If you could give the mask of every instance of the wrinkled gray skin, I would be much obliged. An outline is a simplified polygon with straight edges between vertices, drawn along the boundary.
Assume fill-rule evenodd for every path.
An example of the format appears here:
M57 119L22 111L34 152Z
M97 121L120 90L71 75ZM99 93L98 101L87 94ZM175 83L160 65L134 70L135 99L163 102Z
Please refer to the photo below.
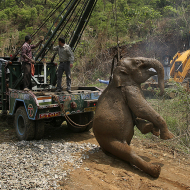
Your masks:
M136 125L143 134L150 132L165 140L173 137L173 134L168 129L165 121L147 102L144 97L140 85L153 75L158 74L158 82L161 96L164 92L164 70L162 65L158 60L140 57L135 58L125 58L120 61L119 65L114 70L113 75L113 79L99 98L93 123L93 131L96 138L102 149L106 152L108 152L128 162L129 162L153 177L158 177L162 168L158 165L155 165L148 163L138 156L129 146L134 133L134 126ZM154 68L157 72L149 71L149 68Z

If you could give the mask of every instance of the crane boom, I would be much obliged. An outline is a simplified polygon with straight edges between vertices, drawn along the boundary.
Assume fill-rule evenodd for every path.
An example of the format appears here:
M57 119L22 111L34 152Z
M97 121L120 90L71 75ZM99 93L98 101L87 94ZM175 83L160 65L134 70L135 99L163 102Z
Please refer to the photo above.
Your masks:
M37 61L41 61L48 52L51 45L51 42L56 40L63 33L64 33L64 37L68 39L69 36L68 43L73 50L74 51L75 50L85 28L90 18L92 12L96 4L97 0L70 0L64 9L65 11L64 15L63 15L58 24L54 21L53 25L57 24L57 25L52 33L43 46L39 52L39 53L36 52L35 60ZM57 21L60 18L56 18ZM60 16L61 15L57 16L60 17ZM53 27L54 26L50 27L53 28Z

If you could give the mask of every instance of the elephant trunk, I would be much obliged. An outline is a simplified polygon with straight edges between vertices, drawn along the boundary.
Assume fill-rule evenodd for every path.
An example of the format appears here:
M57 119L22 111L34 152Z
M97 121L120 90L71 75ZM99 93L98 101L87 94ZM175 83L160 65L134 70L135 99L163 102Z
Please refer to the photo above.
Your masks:
M145 66L149 68L152 68L156 70L158 78L158 85L160 89L160 95L163 95L164 93L164 70L163 66L158 60L150 58L146 58L142 57L141 58L137 58L138 60L141 59L140 60L143 64Z

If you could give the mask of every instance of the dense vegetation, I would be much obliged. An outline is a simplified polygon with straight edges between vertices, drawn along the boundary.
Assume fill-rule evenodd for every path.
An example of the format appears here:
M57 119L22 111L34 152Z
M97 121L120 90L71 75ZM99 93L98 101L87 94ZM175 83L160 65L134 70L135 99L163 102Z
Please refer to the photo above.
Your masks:
M177 51L184 50L184 48L189 48L188 39L189 41L190 6L187 0L117 0L98 0L89 22L84 32L80 42L75 52L75 63L73 71L73 77L76 85L79 84L87 85L99 77L108 78L110 65L109 64L110 60L107 56L114 52L109 48L117 45L117 35L120 46L124 45L128 45L128 47L139 42L145 43L140 51L130 51L128 56L134 56L138 55L160 59L166 47L172 57ZM42 23L50 11L54 9L54 8L60 0L0 0L0 56L8 56L14 53L19 46L23 43L25 35L30 34ZM50 20L44 26L37 37L34 40L34 44L40 35L45 36L47 33L53 21L54 20ZM55 19L64 6L64 3L53 17ZM77 76L79 72L83 74Z
M152 1L144 0L117 0L116 2L113 0L98 0L97 4L93 13L90 21L85 31L84 36L85 46L86 51L81 53L89 52L87 46L92 46L96 44L88 44L94 40L99 42L96 47L98 46L99 50L103 48L104 49L112 46L116 44L116 34L119 38L120 44L124 44L145 39L149 36L158 36L170 34L174 34L182 38L186 38L186 36L189 32L189 23L190 19L189 15L190 11L190 6L187 0L150 0ZM4 0L0 0L0 39L1 55L9 53L8 50L14 51L15 46L19 40L22 41L25 35L30 33L39 26L48 14L56 5L60 1L56 0ZM42 34L44 35L51 23L47 23ZM62 6L60 10L64 7Z
M136 128L135 133L135 134L143 138L150 138L156 141L170 146L174 150L183 150L183 152L190 153L190 93L186 90L188 89L181 86L181 85L174 82L173 82L170 88L165 89L166 93L165 92L165 97L160 98L158 97L155 99L148 99L148 101L157 112L161 114L161 115L165 120L169 129L173 133L175 137L174 138L167 141L164 141L160 139L155 137L150 133L143 135ZM167 97L171 97L169 96L174 97L171 99Z

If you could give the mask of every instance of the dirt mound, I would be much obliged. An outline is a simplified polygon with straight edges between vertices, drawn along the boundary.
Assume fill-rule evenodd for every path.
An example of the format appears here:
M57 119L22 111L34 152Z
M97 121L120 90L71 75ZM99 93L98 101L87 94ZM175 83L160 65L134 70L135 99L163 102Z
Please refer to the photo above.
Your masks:
M185 157L176 153L174 154L166 147L162 147L153 142L146 140L141 140L134 138L132 142L132 147L142 158L148 162L158 164L161 166L162 170L159 178L155 179L144 173L132 166L125 162L113 157L109 155L104 154L102 151L89 155L89 159L85 160L82 167L72 172L68 181L62 182L62 189L78 189L85 190L89 189L94 190L98 189L107 190L112 190L129 189L133 190L137 189L143 190L148 189L153 190L160 189L169 190L180 189L185 190L190 189L190 157Z

